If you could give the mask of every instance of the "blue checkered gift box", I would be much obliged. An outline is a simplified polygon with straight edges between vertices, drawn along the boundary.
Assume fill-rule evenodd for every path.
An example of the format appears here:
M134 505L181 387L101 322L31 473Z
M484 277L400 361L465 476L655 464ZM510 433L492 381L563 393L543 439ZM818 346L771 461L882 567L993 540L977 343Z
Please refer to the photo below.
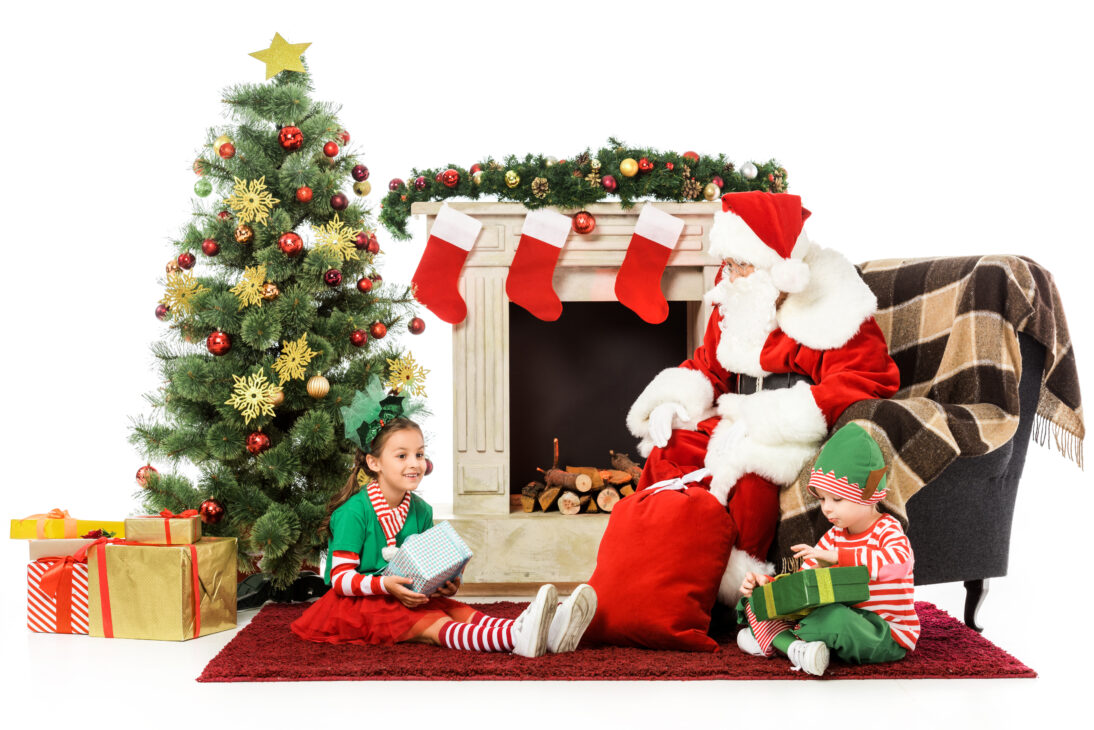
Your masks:
M383 571L383 575L394 575L411 578L413 582L409 587L415 591L428 596L462 573L463 569L472 556L471 551L448 522L441 522L428 530L408 537Z

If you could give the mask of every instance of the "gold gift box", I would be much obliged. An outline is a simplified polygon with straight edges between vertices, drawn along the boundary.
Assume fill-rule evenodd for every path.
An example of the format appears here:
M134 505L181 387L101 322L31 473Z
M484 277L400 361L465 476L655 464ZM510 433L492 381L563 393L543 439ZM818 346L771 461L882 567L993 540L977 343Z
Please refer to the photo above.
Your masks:
M88 552L89 612L90 636L182 641L233 628L236 624L236 538L206 537L191 545L161 545L153 546L114 544L95 545ZM105 607L100 577L104 558L107 588ZM195 608L195 580L192 555L197 557L196 586L197 604Z
M196 543L202 538L200 517L194 516L185 517L177 516L166 518L159 515L152 515L125 519L125 537L130 540L167 545L175 545Z

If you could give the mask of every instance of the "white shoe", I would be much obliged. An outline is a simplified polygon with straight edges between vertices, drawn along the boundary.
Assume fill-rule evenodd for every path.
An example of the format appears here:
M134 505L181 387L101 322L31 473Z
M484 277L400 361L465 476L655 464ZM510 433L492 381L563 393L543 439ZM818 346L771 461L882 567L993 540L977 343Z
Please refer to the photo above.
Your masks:
M557 608L557 589L552 584L544 584L526 610L515 619L511 629L514 646L512 653L529 658L542 656L546 652L548 631Z
M581 584L573 592L558 608L549 628L547 643L548 653L563 653L573 651L593 618L597 605L597 597L594 589L589 584Z
M829 665L829 650L825 643L821 641L806 642L796 639L788 648L788 655L794 668L816 676L822 676Z
M737 645L739 649L748 654L755 656L766 657L752 631L749 627L745 627L738 632L737 639Z

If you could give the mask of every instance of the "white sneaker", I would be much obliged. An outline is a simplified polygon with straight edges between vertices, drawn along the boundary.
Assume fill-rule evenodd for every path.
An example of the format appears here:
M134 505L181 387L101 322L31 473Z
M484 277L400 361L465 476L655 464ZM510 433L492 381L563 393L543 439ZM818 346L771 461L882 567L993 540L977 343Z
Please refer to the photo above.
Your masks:
M593 618L597 605L597 597L594 589L589 584L581 584L573 592L557 609L549 628L547 643L548 653L563 653L573 651Z
M822 676L829 665L829 650L825 643L821 641L806 642L796 639L788 648L788 655L794 668L816 676Z
M739 649L748 654L755 656L766 657L752 631L751 628L745 627L738 632L737 639L737 645Z
M557 589L552 584L545 584L539 590L527 609L515 619L511 629L514 646L512 653L530 658L542 656L546 651L548 631L557 608Z

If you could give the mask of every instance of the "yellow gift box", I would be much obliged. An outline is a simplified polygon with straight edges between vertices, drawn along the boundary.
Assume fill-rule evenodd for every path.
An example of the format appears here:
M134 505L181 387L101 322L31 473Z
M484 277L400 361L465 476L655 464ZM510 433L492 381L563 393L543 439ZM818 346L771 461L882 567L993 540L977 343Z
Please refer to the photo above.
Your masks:
M196 510L187 510L177 515L165 510L158 515L150 515L125 519L125 537L133 541L169 545L174 545L195 543L201 539L201 521Z
M159 545L137 544L129 540L102 540L92 544L87 552L88 566L89 630L90 636L182 641L233 628L236 624L236 538L205 537L193 544L177 545Z
M33 515L17 520L11 520L10 539L74 539L95 530L101 530L112 533L114 537L120 538L125 536L125 527L122 521L85 520L72 518L66 510L54 509L47 513Z

